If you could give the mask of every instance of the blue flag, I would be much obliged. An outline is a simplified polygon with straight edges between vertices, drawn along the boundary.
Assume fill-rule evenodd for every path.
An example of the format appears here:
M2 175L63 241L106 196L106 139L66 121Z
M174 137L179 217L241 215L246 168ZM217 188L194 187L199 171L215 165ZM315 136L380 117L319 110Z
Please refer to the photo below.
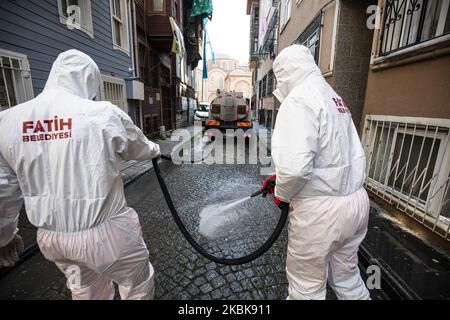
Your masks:
M207 53L206 49L207 45L207 38L206 25L209 19L205 18L203 20L203 79L207 79L208 78L207 65L207 58L206 53Z

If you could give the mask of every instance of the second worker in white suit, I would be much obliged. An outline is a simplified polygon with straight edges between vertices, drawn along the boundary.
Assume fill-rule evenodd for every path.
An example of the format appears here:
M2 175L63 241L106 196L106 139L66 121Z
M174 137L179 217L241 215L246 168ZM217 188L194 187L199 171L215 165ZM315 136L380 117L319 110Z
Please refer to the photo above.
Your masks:
M289 224L288 230L287 275L289 283L289 299L325 299L327 279L339 299L370 299L369 293L360 275L357 252L360 245L366 234L370 207L368 196L363 186L365 175L365 155L350 112L341 98L324 79L309 50L305 46L294 45L283 50L274 61L273 70L277 80L277 90L273 93L281 103L272 139L272 155L276 169L276 176L269 177L264 186L270 185L270 180L276 180L275 195L276 204L290 205ZM267 190L273 191L273 187Z
M74 299L112 299L115 292L113 282L118 284L120 294L123 299L151 299L154 294L154 273L136 212L127 206L120 170L122 161L151 159L160 155L159 146L149 141L133 123L128 115L111 103L94 101L101 84L101 75L98 67L90 57L77 50L70 50L59 55L53 65L44 91L34 99L0 113L0 265L11 266L17 259L17 251L23 243L17 233L17 222L20 208L24 199L29 222L38 227L37 238L38 244L44 256L55 263L66 276Z

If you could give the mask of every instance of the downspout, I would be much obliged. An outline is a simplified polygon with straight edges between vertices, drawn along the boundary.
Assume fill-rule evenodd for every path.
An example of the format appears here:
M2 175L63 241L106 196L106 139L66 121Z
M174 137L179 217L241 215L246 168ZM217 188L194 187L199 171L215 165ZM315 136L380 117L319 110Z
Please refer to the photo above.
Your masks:
M129 34L131 41L131 46L130 51L132 62L133 74L133 78L137 77L136 59L135 55L136 35L136 29L135 8L135 4L134 0L131 0L131 2L128 2L129 21L131 22L131 28L129 28Z
M130 40L131 38L130 45L130 53L132 62L133 74L132 73L133 78L139 77L137 65L136 61L137 61L135 54L135 49L137 45L136 15L135 0L130 0L128 3L128 18L130 22L129 34ZM143 129L143 125L142 110L141 101L133 100L134 107L139 106L139 117L140 129L144 130Z

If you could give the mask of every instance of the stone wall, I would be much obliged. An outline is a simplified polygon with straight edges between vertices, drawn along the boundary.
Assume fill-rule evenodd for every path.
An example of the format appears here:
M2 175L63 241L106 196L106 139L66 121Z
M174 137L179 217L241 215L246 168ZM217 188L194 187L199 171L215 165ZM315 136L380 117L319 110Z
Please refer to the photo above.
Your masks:
M354 122L357 126L360 122L363 108L368 76L373 36L373 31L367 27L367 20L370 16L365 12L370 5L377 4L377 0L362 0L358 1L350 0L342 0L340 6L334 68L333 74L332 85L337 92L345 101L352 113Z

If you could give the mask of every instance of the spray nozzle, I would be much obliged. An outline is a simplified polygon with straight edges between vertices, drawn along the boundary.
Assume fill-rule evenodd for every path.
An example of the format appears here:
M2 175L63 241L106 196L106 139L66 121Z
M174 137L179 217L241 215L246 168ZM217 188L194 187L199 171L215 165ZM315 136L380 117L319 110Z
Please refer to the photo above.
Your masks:
M168 156L161 154L160 157L161 159L169 161L172 161L172 158L169 156Z
M257 191L251 195L251 198L256 197L264 193L264 190L259 190Z

